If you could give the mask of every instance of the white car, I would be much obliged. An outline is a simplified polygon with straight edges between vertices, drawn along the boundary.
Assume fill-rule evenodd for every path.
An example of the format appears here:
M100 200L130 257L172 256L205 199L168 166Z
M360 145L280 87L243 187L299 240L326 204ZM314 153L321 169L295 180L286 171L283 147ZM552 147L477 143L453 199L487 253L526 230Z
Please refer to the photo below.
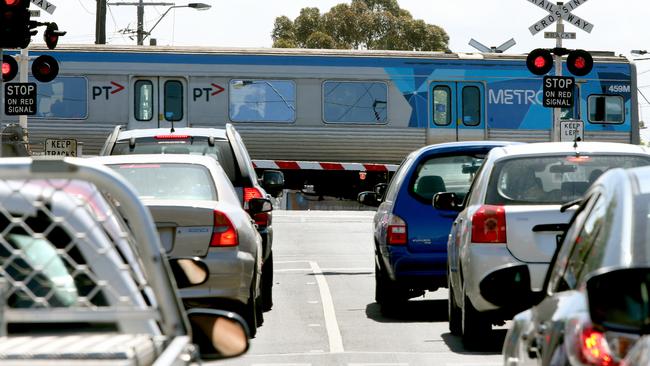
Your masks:
M468 348L477 345L491 329L491 324L501 324L530 305L529 299L509 297L519 286L530 285L533 291L539 291L542 287L546 272L559 239L571 217L573 211L560 209L563 203L579 199L598 176L610 168L650 165L650 155L644 147L625 144L590 142L566 143L553 142L497 147L491 151L478 172L463 204L458 205L453 193L441 193L434 196L434 206L451 210L462 210L453 224L448 241L449 328L452 334L461 335ZM524 276L514 269L523 265L528 267L530 275Z

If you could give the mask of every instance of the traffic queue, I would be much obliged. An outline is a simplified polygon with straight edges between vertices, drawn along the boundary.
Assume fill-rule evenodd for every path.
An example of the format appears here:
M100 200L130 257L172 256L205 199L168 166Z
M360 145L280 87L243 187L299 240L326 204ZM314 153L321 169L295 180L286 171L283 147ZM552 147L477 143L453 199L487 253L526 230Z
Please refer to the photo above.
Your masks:
M448 287L448 321L451 334L460 336L467 349L479 349L495 326L503 325L514 317L503 346L504 365L639 365L644 363L623 360L628 353L637 360L648 358L647 342L640 342L635 352L628 352L641 335L648 332L650 264L648 256L648 196L646 179L650 179L650 151L643 146L613 143L573 141L523 144L502 142L467 142L432 145L413 152L403 162L390 184L359 195L359 203L378 206L374 219L376 299L384 313L397 312L408 299L444 286Z

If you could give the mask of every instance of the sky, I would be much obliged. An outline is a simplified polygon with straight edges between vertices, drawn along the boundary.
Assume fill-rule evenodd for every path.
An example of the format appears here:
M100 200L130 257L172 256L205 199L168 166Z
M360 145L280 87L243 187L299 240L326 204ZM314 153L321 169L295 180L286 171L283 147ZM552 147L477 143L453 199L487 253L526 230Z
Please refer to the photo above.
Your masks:
M209 10L198 11L188 7L171 9L153 31L151 37L156 38L158 45L226 47L271 47L271 34L275 18L284 14L293 20L303 7L318 7L323 14L336 4L351 1L332 0L191 0L203 2L212 6ZM532 36L528 28L549 13L530 0L398 0L400 7L411 12L413 17L443 27L450 37L450 49L454 52L477 52L469 43L472 38L487 46L499 46L513 37L517 44L505 52L520 54L539 47L553 48L556 40L544 39L543 31ZM582 4L572 12L594 26L590 34L572 25L565 25L565 32L576 32L576 40L564 40L564 47L590 50L613 51L631 58L644 57L630 54L631 50L650 50L650 2L646 0L579 0ZM46 0L57 7L52 15L41 10L40 21L53 21L69 34L59 40L60 44L93 44L95 39L95 0ZM106 26L107 44L135 45L136 41L120 30L136 28L136 6L110 4L114 2L135 2L139 0L108 0ZM640 91L650 100L650 53L648 59L637 61ZM149 30L170 6L145 6L144 29ZM641 120L650 121L650 103L639 96ZM544 30L555 31L555 23ZM163 2L160 0L145 0L145 2ZM175 2L178 7L188 2ZM42 42L38 35L34 42ZM39 9L35 4L31 9Z

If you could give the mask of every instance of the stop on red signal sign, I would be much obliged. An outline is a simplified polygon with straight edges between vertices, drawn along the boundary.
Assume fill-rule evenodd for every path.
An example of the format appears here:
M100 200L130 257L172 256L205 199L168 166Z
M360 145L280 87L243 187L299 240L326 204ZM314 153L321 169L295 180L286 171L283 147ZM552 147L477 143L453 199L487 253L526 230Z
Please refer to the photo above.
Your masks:
M575 80L573 77L559 76L545 76L543 79L543 103L544 107L559 108L571 108L574 104L574 98Z

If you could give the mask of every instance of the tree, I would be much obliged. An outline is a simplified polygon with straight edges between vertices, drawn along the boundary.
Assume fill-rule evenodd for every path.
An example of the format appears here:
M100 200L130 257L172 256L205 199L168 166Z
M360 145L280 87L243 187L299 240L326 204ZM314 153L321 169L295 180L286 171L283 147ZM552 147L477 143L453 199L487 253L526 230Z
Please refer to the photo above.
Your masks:
M419 51L444 51L448 49L449 38L446 32L439 26L428 24L422 20L416 19L406 10L400 8L396 0L352 0L351 4L342 3L334 6L327 12L321 15L319 8L307 7L302 9L299 16L293 21L285 16L277 17L272 34L274 47L361 49L410 50Z
M274 29L272 30L273 47L278 48L288 48L297 47L294 23L288 17L284 16L280 16L275 19Z

